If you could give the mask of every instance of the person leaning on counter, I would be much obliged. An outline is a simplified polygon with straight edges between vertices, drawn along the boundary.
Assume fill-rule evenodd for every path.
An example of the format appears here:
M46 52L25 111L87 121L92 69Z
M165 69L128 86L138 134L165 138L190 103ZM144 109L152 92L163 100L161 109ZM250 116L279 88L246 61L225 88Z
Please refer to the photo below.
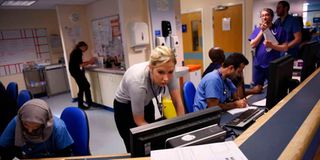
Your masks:
M88 61L83 62L82 58L83 54L83 52L87 52L88 46L85 42L82 41L77 44L73 50L70 55L69 67L69 71L71 75L75 80L77 84L79 89L78 94L78 107L82 109L89 109L92 105L92 100L91 96L90 85L88 81L85 76L85 70L82 68L88 65L96 63L95 62L95 58L92 58ZM84 107L83 100L83 93L85 93L86 100L88 105Z
M114 116L117 128L125 144L127 152L130 152L130 128L154 122L155 118L154 108L152 100L154 97L156 100L161 114L162 112L162 107L161 100L157 96L165 92L165 87L167 86L178 116L184 115L185 112L181 97L178 83L178 79L174 75L176 60L174 52L170 48L163 46L158 46L151 52L150 61L132 65L125 73L115 94L114 107Z

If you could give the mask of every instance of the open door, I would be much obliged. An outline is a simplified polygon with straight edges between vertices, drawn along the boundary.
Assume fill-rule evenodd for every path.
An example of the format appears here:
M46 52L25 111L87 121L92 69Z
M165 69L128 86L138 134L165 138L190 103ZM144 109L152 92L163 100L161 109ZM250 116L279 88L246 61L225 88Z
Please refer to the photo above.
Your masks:
M196 12L185 13L181 15L182 27L183 44L184 54L184 63L185 65L192 64L200 64L201 66L201 72L203 69L203 59L202 38L202 24L201 20L202 15L200 11L196 11Z

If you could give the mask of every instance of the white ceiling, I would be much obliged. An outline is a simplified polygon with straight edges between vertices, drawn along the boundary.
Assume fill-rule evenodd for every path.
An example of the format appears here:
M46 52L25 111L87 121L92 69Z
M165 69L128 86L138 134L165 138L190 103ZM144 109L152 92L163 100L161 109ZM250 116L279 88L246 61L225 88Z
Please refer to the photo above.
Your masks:
M6 7L0 6L0 9L55 9L55 6L60 4L65 5L85 5L93 2L97 0L36 0L38 1L31 6L27 7ZM4 0L0 0L1 4Z
M27 7L4 7L0 6L0 9L55 9L55 6L60 4L65 5L85 5L93 2L97 0L37 0L37 2L31 6ZM308 2L311 4L319 4L320 2L320 0L287 0L291 5L292 10L298 10L302 7L301 5L306 2ZM274 3L276 4L279 0L260 0L264 3ZM0 0L1 4L4 0ZM183 0L180 1L183 3Z

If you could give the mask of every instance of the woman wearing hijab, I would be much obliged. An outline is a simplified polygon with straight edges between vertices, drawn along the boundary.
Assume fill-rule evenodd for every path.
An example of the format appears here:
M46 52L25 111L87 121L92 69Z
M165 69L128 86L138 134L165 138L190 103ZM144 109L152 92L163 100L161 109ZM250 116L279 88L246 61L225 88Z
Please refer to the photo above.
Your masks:
M6 128L2 134L0 138L0 154L3 159L12 159L13 157L24 158L56 157L63 156L72 156L71 146L74 142L71 136L70 136L64 123L62 120L52 115L51 111L48 106L46 102L40 99L32 99L24 104L18 111L17 116L13 118Z

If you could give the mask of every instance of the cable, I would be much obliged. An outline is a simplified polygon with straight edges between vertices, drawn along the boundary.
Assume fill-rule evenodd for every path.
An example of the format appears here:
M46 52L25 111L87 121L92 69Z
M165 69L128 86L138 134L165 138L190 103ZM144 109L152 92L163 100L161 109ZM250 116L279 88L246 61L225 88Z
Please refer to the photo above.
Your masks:
M236 133L233 129L229 128L225 127L227 126L222 126L222 130L223 128L226 132L226 138L232 137L230 138L234 139L240 135Z

